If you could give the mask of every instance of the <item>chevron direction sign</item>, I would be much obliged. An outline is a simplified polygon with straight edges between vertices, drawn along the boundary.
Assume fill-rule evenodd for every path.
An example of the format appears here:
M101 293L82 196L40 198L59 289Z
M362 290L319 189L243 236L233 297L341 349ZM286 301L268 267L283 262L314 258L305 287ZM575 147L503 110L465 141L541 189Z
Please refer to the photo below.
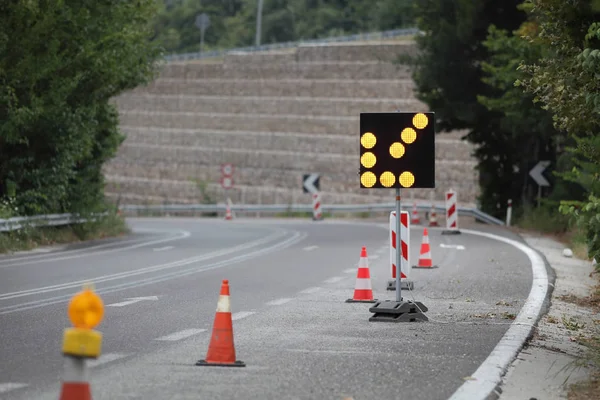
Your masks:
M320 175L316 173L311 173L313 174L304 174L303 177L303 192L306 193L313 193L311 194L317 193L320 189Z
M550 182L548 180L543 174L546 169L550 166L551 162L549 161L540 161L530 170L529 174L534 181L541 187L546 187L550 186Z

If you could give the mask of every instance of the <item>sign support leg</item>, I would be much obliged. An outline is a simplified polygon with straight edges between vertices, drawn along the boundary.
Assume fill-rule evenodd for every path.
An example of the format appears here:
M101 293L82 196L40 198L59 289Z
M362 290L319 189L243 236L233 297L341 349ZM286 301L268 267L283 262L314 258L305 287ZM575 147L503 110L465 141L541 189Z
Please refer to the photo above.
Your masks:
M401 275L402 271L401 264L402 255L401 234L401 193L400 188L396 188L396 283L396 297L395 301L387 300L378 302L372 307L368 311L375 314L369 318L369 322L424 322L429 320L425 314L428 309L423 303L403 300L401 292Z

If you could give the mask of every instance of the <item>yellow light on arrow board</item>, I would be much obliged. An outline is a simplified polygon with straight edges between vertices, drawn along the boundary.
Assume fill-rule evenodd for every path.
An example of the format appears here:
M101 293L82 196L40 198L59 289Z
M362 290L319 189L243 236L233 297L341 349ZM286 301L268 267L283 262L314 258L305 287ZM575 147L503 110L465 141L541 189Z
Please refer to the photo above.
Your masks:
M424 129L428 124L428 119L426 115L422 113L417 113L413 118L413 125L418 129Z
M405 146L398 142L395 142L390 146L389 151L391 156L397 159L402 157L405 153Z
M366 132L361 138L361 145L366 148L369 149L373 148L377 142L376 138L374 134L370 132Z
M387 188L393 186L396 180L395 175L392 173L388 171L385 172L380 175L380 181L383 186Z
M376 156L371 152L366 152L368 153L364 153L361 157L361 164L366 168L372 168L376 163Z
M415 179L414 175L410 172L404 172L400 175L399 179L400 185L403 187L410 187L414 184L415 180Z
M366 172L361 175L361 181L362 185L368 188L370 188L374 186L377 180L375 174L369 171Z
M415 130L411 128L405 128L401 133L401 137L404 142L408 144L412 144L416 139L417 138L417 134Z
M103 318L104 308L101 298L93 291L93 287L90 285L86 285L82 291L73 296L68 307L68 315L70 320L74 327L82 329L92 329L98 325Z

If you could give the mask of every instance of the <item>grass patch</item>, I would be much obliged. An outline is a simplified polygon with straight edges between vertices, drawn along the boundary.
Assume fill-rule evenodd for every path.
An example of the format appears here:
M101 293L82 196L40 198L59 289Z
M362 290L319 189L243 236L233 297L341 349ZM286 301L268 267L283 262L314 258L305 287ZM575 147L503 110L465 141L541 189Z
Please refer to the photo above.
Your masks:
M0 253L5 253L31 250L41 246L72 243L121 236L129 233L130 231L126 224L125 220L119 216L111 213L107 216L100 218L95 221L65 226L55 226L25 227L16 231L0 233Z

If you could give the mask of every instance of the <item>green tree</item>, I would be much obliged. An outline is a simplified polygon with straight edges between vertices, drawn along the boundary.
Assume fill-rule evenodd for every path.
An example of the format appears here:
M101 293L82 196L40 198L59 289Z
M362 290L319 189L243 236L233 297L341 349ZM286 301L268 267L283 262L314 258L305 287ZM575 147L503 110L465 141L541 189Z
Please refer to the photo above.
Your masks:
M588 201L580 203L564 202L562 208L563 212L575 216L578 222L585 230L588 241L589 255L600 260L600 155L600 79L600 1L589 1L567 2L560 0L527 0L527 4L531 5L531 16L540 26L539 34L526 37L530 41L544 46L551 50L551 56L544 57L536 63L524 63L521 67L528 77L516 83L535 96L534 100L540 103L554 114L554 124L558 129L566 131L576 144L568 150L574 155L577 166L565 177L578 183L589 192Z
M512 182L510 193L520 193L522 206L529 207L536 196L537 186L528 175L533 163L543 158L551 161L554 168L564 169L572 166L568 157L564 157L561 150L565 141L565 134L554 129L552 113L533 103L533 95L524 95L522 90L513 84L525 76L523 71L517 70L522 61L534 62L543 57L546 47L521 40L522 36L537 30L537 24L527 21L514 34L490 25L488 38L483 42L490 54L489 61L483 62L482 67L484 73L483 82L496 89L498 94L494 97L478 96L478 101L490 110L502 113L501 126L507 136L501 138L509 150L495 163L502 165L501 171L507 173L506 182ZM579 198L584 194L580 186L557 178L553 183L553 188L549 198L552 204L557 205L559 200L572 196Z
M480 202L482 210L501 217L508 199L512 198L517 206L520 201L522 183L514 181L514 158L511 154L515 147L510 129L504 123L504 111L489 108L478 101L481 96L492 99L502 95L502 89L490 85L484 81L483 64L490 60L490 51L484 43L488 34L488 29L492 24L501 30L515 31L525 20L527 14L517 8L519 0L501 2L489 0L458 0L450 2L443 0L424 0L416 2L415 12L418 27L424 34L416 38L420 54L413 57L406 57L401 61L414 66L413 78L416 84L416 96L436 113L438 132L468 129L467 139L477 145L476 156L479 161L480 183L482 191Z
M155 0L119 1L50 0L42 2L9 0L0 4L0 196L15 196L20 211L25 214L78 211L90 211L100 204L103 188L102 164L114 155L122 139L118 129L118 114L109 100L122 92L149 81L155 74L154 60L161 54L156 45L149 42L151 22L155 15Z

